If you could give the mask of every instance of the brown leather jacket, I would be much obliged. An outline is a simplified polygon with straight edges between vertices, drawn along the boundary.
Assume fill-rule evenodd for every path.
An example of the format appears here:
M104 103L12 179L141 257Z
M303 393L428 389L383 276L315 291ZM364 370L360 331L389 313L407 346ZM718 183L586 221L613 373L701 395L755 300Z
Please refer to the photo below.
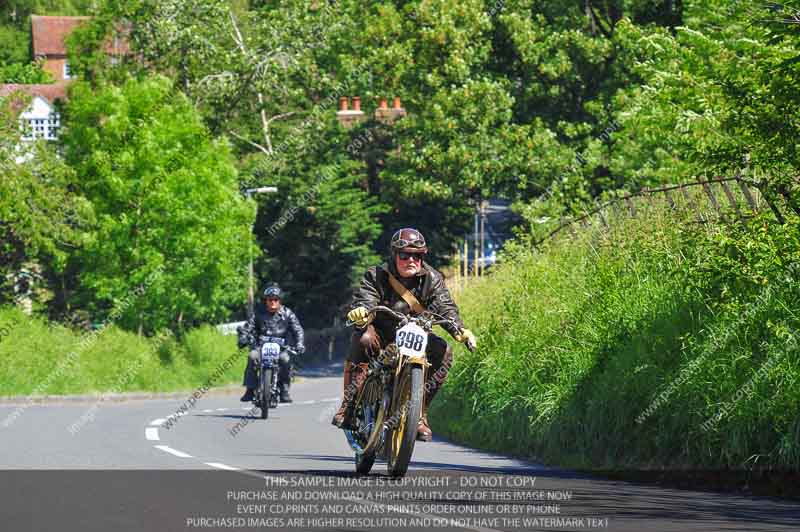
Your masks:
M420 274L410 278L404 278L399 275L393 264L387 263L369 268L362 279L351 304L349 310L359 307L370 309L377 305L384 305L400 313L407 315L413 313L408 305L392 287L386 272L390 271L417 299L427 310L453 320L457 326L443 326L453 337L464 327L458 309L445 284L443 275L424 261ZM396 321L385 313L379 313L373 323L383 334L394 332Z

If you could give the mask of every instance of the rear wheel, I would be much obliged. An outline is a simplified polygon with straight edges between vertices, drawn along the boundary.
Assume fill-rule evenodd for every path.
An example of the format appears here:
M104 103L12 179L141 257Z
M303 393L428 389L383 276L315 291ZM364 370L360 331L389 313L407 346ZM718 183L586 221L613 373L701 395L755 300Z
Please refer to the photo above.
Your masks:
M357 454L355 456L356 472L359 474L365 475L369 473L374 463L376 456L374 449L373 451Z
M416 365L409 365L404 368L398 383L397 403L393 406L392 427L388 435L387 463L389 475L395 477L405 476L409 466L416 439L417 428L421 415L423 399L423 367Z
M260 419L267 419L269 412L269 404L271 397L271 386L273 369L262 368L260 378L259 388L261 400L260 402L261 412Z

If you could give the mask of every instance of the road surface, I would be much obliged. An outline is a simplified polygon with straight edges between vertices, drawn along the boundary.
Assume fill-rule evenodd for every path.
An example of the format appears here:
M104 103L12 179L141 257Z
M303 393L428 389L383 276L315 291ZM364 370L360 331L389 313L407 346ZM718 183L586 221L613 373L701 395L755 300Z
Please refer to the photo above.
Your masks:
M800 504L784 500L682 490L597 479L473 449L435 438L433 442L417 444L407 479L397 482L387 478L385 464L377 462L368 478L355 477L352 454L341 432L329 425L341 392L340 370L308 372L292 389L295 402L271 411L268 421L254 418L251 406L239 403L237 395L212 393L200 396L190 406L185 399L132 400L120 402L98 401L0 404L0 527L3 531L64 529L116 531L139 530L384 530L401 529L480 530L747 531L800 531Z

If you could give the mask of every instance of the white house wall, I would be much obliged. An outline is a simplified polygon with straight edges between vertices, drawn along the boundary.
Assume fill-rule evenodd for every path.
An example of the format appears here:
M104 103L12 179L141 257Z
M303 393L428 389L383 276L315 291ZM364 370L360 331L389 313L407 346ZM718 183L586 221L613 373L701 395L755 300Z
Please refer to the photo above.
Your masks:
M38 96L34 96L32 103L28 109L20 115L20 118L27 120L34 119L47 119L53 110L52 106L44 99Z
M33 101L26 111L20 114L20 120L24 129L24 133L23 140L31 140L40 139L55 140L58 134L58 130L60 126L60 119L59 115L46 99L39 96L34 96Z

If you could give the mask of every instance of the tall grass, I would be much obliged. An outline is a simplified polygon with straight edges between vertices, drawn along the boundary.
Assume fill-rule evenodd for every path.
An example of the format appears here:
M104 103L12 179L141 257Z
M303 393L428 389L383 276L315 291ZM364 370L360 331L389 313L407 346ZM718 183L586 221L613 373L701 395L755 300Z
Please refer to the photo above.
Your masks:
M137 391L164 391L187 390L204 384L220 365L237 352L235 337L221 335L210 325L191 330L179 341L169 333L151 338L142 337L119 329L112 325L95 333L93 337L78 334L67 328L26 316L14 308L2 308L0 312L0 327L5 333L0 340L0 396L37 394L43 395ZM217 381L218 385L239 382L246 358L243 353Z
M476 353L459 352L446 384L431 411L435 429L456 440L566 466L584 468L742 468L751 466L800 469L800 357L796 340L800 325L800 226L795 218L782 226L755 219L747 228L679 223L666 208L656 206L640 217L615 219L609 232L586 228L573 239L562 238L537 253L517 245L490 277L463 291L459 301L466 323L477 331L481 346Z

